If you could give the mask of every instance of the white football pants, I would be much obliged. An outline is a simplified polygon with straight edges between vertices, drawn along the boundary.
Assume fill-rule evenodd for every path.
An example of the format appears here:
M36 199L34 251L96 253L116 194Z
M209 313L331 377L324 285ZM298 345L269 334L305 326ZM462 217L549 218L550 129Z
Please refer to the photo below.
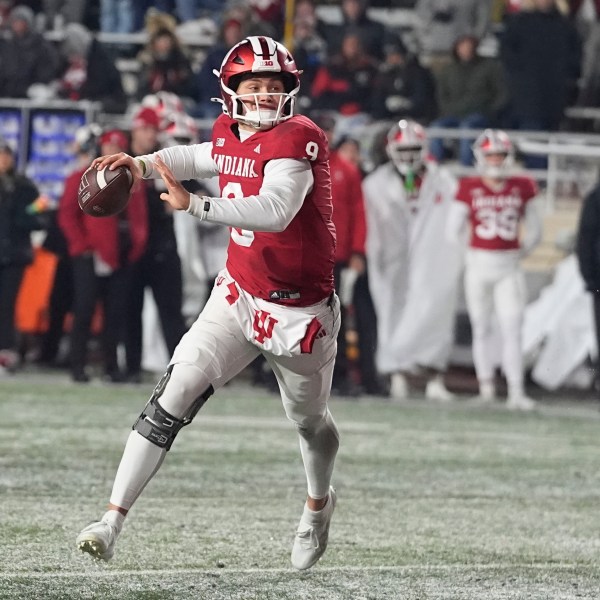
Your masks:
M340 310L338 297L334 296L332 302L324 301L310 310L315 312L326 334L314 340L312 352L293 356L277 356L263 351L277 378L286 415L296 425L307 480L308 494L314 498L324 498L328 493L339 441L337 428L328 409L328 402L337 347L337 335L340 325ZM261 354L261 349L246 338L231 311L223 290L215 286L205 308L177 347L172 358L173 372L158 401L164 410L180 419L188 414L195 400L211 386L217 391ZM110 503L128 510L133 504L162 463L167 451L153 444L134 430L130 433L113 486Z
M517 251L491 251L470 249L467 254L465 277L465 289L466 301L472 329L472 339L473 359L477 378L480 383L493 380L495 368L494 353L494 339L492 327L492 317L495 312L499 324L502 344L502 366L509 388L515 392L523 391L523 362L521 344L521 333L524 310L526 303L526 289L524 275L519 265L519 257Z

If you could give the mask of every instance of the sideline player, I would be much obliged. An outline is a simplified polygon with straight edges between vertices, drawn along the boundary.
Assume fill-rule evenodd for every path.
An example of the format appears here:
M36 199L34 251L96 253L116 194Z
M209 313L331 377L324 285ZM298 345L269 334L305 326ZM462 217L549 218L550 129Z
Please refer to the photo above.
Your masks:
M493 312L497 315L502 341L502 365L508 387L507 408L519 410L532 410L535 406L534 401L525 395L521 341L521 332L526 299L525 277L519 263L521 258L528 255L540 241L542 230L540 217L532 201L538 193L537 185L531 177L510 175L514 159L514 146L505 131L486 129L473 144L474 156L482 177L463 178L460 182L455 204L448 220L447 235L456 241L466 223L470 222L471 235L465 263L465 295L472 329L474 365L479 386L480 400L493 401L496 395L494 376L495 369L492 318ZM520 241L520 224L525 224L525 234Z
M426 160L427 150L426 134L421 125L411 119L402 119L387 133L386 150L390 160L366 177L363 183L367 221L367 258L369 266L369 284L377 314L377 367L381 373L390 374L390 396L394 399L406 398L409 392L407 374L422 371L428 379L425 390L426 399L449 401L454 398L444 385L443 379L453 342L455 311L461 262L461 248L444 240L444 230L448 212L453 203L457 182L447 169Z
M156 153L134 158L123 153L97 158L96 167L127 165L137 179L162 177L168 190L160 196L173 207L203 220L232 227L226 268L220 273L205 308L175 350L167 370L131 431L114 483L108 510L100 521L87 526L77 537L78 548L98 558L109 560L128 511L161 464L180 428L189 424L209 397L262 353L277 376L286 416L296 425L307 479L308 495L292 548L291 562L296 569L308 569L324 554L336 496L330 482L339 443L338 432L328 408L339 321L339 302L333 287L335 232L333 228L327 141L323 132L311 120L293 113L300 82L298 69L288 49L268 37L248 37L227 53L219 73L224 114L213 125L212 142L166 148ZM178 180L213 177L220 176L221 198L200 197L186 191Z

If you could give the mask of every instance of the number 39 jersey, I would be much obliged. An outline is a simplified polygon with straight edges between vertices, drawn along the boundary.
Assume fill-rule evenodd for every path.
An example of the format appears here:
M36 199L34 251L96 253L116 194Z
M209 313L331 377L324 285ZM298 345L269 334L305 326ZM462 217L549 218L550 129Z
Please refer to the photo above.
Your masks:
M538 192L535 181L527 177L514 176L506 179L503 186L500 190L493 190L484 183L481 178L465 178L460 181L456 199L468 205L471 228L470 247L489 250L512 250L519 249L520 222L524 214L526 205Z
M264 169L268 161L278 159L310 160L314 182L299 211L283 232L263 232L232 228L228 250L227 269L242 289L256 297L287 305L306 306L315 304L330 295L333 289L333 269L335 253L335 230L332 219L331 182L328 161L328 145L323 132L310 120L302 116L295 116L266 131L258 131L242 142L232 130L235 121L222 114L213 125L212 156L219 169L219 180L222 197L234 198L258 195L263 183Z

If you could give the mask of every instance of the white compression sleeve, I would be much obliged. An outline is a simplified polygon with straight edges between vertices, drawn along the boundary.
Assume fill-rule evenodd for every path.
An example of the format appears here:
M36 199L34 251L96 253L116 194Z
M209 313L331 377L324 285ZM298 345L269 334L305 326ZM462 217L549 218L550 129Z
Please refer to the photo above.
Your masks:
M114 482L110 502L115 505L129 510L141 493L160 467L166 454L166 449L155 445L136 431L131 431ZM205 390L209 387L210 382L204 373L193 367L178 364L174 366L172 375L159 399L160 406L168 413L179 419L183 418L190 410L198 396L198 390Z
M263 184L257 195L237 198L209 198L190 195L190 206L186 211L202 219L216 223L256 231L283 231L289 224L300 209L306 196L312 188L314 180L310 164L307 160L287 159L276 159L268 162L265 167ZM207 200L209 209L205 210Z
M306 473L308 493L312 498L323 498L328 495L336 455L339 447L339 434L335 423L328 409L322 421L314 430L299 430L299 437L301 453Z
M131 431L116 475L110 499L111 504L129 510L153 476L159 469L166 454L166 450L154 444L135 431Z
M155 167L155 159L158 154L173 173L176 179L183 181L191 179L205 179L210 178L218 174L218 168L212 157L212 142L184 146L182 145L166 148L152 154L136 156L135 158L143 161L145 168L144 179L159 179L160 175Z

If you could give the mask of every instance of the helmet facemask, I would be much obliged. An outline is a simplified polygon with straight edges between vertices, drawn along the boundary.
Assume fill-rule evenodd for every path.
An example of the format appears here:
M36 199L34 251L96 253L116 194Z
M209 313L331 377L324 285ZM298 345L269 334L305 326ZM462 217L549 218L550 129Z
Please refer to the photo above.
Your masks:
M270 38L263 36L253 36L243 40L231 49L223 61L220 71L213 71L220 79L223 112L230 117L259 130L269 129L294 115L296 97L300 88L299 72L291 55L283 45ZM239 85L246 79L252 77L280 77L285 91L279 92L238 94ZM266 95L277 100L274 107L261 106L261 98Z
M407 119L402 119L388 132L386 150L388 156L401 175L405 176L411 176L416 174L424 167L427 151L427 142L425 132L421 125L414 121Z
M284 92L278 93L257 93L239 94L223 86L230 95L232 110L229 116L234 119L245 123L258 130L267 130L288 119L294 114L296 89L291 93ZM276 108L261 106L260 99L265 96L277 99L277 104Z
M421 170L424 164L424 150L422 146L415 146L411 147L407 146L388 144L387 149L388 156L395 166L398 171L403 175L414 174Z
M512 143L505 132L498 130L494 130L488 129L483 132L475 142L472 147L477 168L482 176L492 179L502 179L508 176L514 164L514 148ZM488 162L490 156L503 156L504 158L493 163Z
M511 153L497 152L490 152L476 151L474 153L476 160L476 165L479 171L482 175L491 179L501 179L508 176L514 164L514 157ZM492 164L488 161L490 156L497 156L499 155L504 156L503 160L497 164Z

